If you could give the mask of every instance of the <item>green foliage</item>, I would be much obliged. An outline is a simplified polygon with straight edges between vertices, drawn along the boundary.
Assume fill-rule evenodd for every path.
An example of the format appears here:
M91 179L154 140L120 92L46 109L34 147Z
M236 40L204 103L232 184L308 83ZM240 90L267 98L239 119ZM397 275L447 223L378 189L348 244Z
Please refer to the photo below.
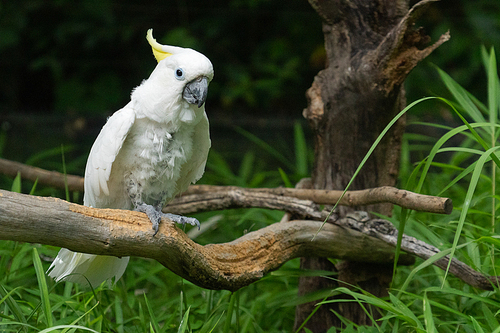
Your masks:
M418 124L443 132L440 139L420 134L405 135L400 183L407 189L453 198L456 208L450 217L395 210L394 223L408 234L440 248L442 252L412 267L398 267L388 298L377 298L362 290L340 288L297 297L297 276L329 275L325 272L300 271L297 259L236 293L204 290L181 279L152 260L134 258L122 279L113 288L104 284L94 291L69 283L55 283L43 275L57 251L55 247L0 241L0 331L15 332L273 332L292 331L295 305L316 300L319 307L329 296L346 294L371 314L366 305L372 305L383 313L380 320L373 320L374 327L360 327L342 318L344 326L340 331L332 327L328 332L500 332L498 318L500 301L497 287L491 292L476 290L431 265L436 260L450 253L485 274L498 275L498 213L500 196L496 192L497 181L500 91L494 50L470 53L471 33L452 30L455 42L446 45L444 54L437 49L435 61L442 68L460 58L467 58L471 66L454 66L452 75L436 70L454 102L441 99L448 112L453 112L464 124L456 127L425 123ZM193 1L188 11L180 1L174 11L169 4L158 3L139 14L136 4L126 0L118 4L110 1L9 1L0 3L0 42L2 79L0 85L1 109L21 112L46 110L65 115L101 114L113 111L125 104L132 88L148 75L155 63L144 40L145 29L154 27L161 42L199 49L213 60L217 78L212 84L208 102L213 110L287 113L306 103L303 95L323 58L320 20L305 1L292 1L284 11L280 2L233 0L222 10L214 2ZM302 127L297 122L294 126L293 147L289 152L239 127L235 131L252 147L239 150L238 163L229 162L223 150L210 152L204 183L258 187L290 186L309 173L313 153L308 149ZM198 218L214 227L194 239L200 244L225 242L279 220L283 213L255 209L198 214ZM63 163L59 143L23 160L29 164L69 173L81 173L87 156L75 145L64 143ZM482 0L477 2L439 3L447 9L425 19L444 22L441 13L465 8L467 23L462 26L484 27L483 38L489 37L490 45L499 40L497 20L483 20L478 15L485 5L491 6L487 18L497 12L498 3ZM18 192L57 196L78 201L78 196L22 182L22 174L13 180L2 178L2 187ZM426 84L418 84L418 70L409 84L410 94L415 94L416 86L426 87L425 93L440 91L438 85L428 85L430 75L425 75ZM0 129L0 152L3 157L12 142L5 122ZM486 66L487 89L477 88L477 69L480 61ZM45 133L39 125L37 141L45 141ZM463 87L475 89L473 94Z
M133 258L124 276L111 288L105 284L92 291L71 283L55 283L44 274L49 264L45 259L56 256L57 248L5 241L0 243L0 328L4 331L74 332L78 331L103 332L275 332L290 331L293 325L294 309L298 303L317 301L317 310L322 304L345 301L357 302L372 320L373 327L358 326L341 317L343 329L330 328L329 332L457 332L500 332L497 316L500 306L497 289L489 292L474 289L432 265L438 259L451 254L485 274L498 275L498 257L495 252L500 243L496 227L500 197L496 194L497 142L500 130L498 125L499 89L494 51L483 50L488 76L489 97L487 107L441 71L443 82L457 98L455 102L437 98L427 98L411 104L404 112L410 110L415 103L443 101L463 119L464 125L453 127L429 124L424 125L446 131L437 141L422 134L406 135L402 163L401 181L409 189L431 194L441 194L453 198L456 208L451 216L444 216L395 210L395 215L391 220L408 234L442 249L440 253L412 267L398 267L388 298L378 298L360 289L337 288L297 297L298 276L331 276L331 272L299 270L297 260L292 260L259 281L234 293L204 290L176 276L152 260ZM308 173L311 159L301 126L297 123L294 128L294 147L291 152L280 150L249 132L241 129L236 130L250 145L242 155L240 164L235 166L226 162L222 154L212 150L203 182L251 187L258 186L289 186ZM249 209L198 214L198 218L213 228L195 236L199 244L225 242L281 219L282 213L259 209ZM55 157L62 153L59 148L32 157L32 161ZM12 190L23 191L23 184L19 176L8 185ZM431 152L412 165L411 160L426 150ZM383 316L376 320L368 305L377 309ZM458 146L449 145L450 141L457 136L463 137ZM331 295L350 297L330 300ZM72 168L63 161L60 169ZM269 165L280 165L274 171Z

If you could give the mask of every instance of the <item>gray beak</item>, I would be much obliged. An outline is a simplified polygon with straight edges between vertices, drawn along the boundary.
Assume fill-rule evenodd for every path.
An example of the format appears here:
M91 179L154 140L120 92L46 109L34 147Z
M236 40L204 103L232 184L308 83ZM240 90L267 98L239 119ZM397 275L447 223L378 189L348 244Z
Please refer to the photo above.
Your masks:
M187 102L191 104L196 104L200 108L204 103L206 99L208 90L208 80L206 76L201 76L185 85L183 93L183 97Z

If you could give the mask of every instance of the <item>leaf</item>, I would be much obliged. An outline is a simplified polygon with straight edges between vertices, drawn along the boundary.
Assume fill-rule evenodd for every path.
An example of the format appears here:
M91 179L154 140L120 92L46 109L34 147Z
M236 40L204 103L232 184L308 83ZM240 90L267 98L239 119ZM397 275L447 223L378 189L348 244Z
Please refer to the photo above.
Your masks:
M78 329L92 332L96 333L100 333L97 331L83 326L75 325L57 325L59 326L54 326L43 330L38 332L39 333L44 333L55 332L60 329L66 328L74 329Z
M11 191L17 193L21 193L21 174L18 170L18 172L14 180L13 181L11 188Z
M292 188L293 186L293 185L290 180L288 176L282 168L278 168L279 173L284 184L286 188Z
M152 325L154 329L155 332L158 333L160 332L160 328L157 320L155 316L152 308L149 302L145 293L144 292L144 297L145 301L150 317L150 325Z
M37 277L37 278L42 306L42 310L44 314L47 326L52 328L53 324L52 312L51 308L49 294L45 274L37 249L33 247L33 262Z
M293 164L282 154L277 150L267 143L253 134L239 127L234 127L235 131L247 138L247 139L255 144L263 150L267 152L277 160L281 163L286 166L293 166Z
M434 322L433 316L430 303L427 297L427 293L424 293L423 303L424 317L425 328L427 333L432 333L437 332Z
M2 298L0 301L0 305L4 303L5 302L9 309L13 313L15 317L19 322L23 324L27 324L27 320L21 308L17 302L11 296L19 287L13 289L9 292L5 289L3 285L0 285L0 295ZM26 327L24 326L23 326L25 331L26 331Z
M448 273L451 263L451 261L454 255L462 230L472 199L474 193L481 173L485 162L486 162L487 158L497 150L500 149L500 145L489 149L480 157L474 169L468 189L465 198L461 213L459 219L454 239L451 250L450 257L445 274L445 280Z
M493 331L495 329L500 328L500 324L497 320L494 315L488 307L483 303L481 303L481 306L484 316L485 317L490 329Z
M498 239L500 236L483 236L475 240L479 243L486 243L494 245L500 248L500 239Z
M400 312L403 318L407 318L406 321L413 324L413 326L419 329L423 330L424 328L418 319L410 309L402 302L395 296L391 293L389 293L389 296L392 303Z
M190 309L190 307L188 307L180 323L178 331L176 332L181 333L182 333L186 332L188 324L189 315Z
M307 144L305 138L304 132L300 123L297 120L294 124L294 129L295 151L295 155L296 173L300 176L304 176L308 175L308 153Z
M401 287L398 293L397 297L399 298L403 291L405 291L407 287L413 278L415 274L426 267L427 267L433 264L433 263L451 253L451 249L447 249L433 255L422 263L412 270ZM465 246L471 242L468 242L468 243L458 246L458 248L464 247Z
M117 325L117 331L120 333L124 333L124 320L122 304L118 295L115 295L115 303L114 301L115 309L115 321Z
M470 318L472 322L473 326L475 330L475 332L480 333L484 333L484 331L479 324L476 319L472 316L470 316Z
M463 134L462 132L466 131L467 129L479 127L487 127L490 125L487 123L477 123L473 124L468 125L470 126L464 125L460 126L449 131L444 135L440 138L438 140L433 147L430 152L428 156L421 174L419 182L416 188L415 187L415 192L420 193L423 186L424 181L430 167L436 155L440 150L443 145L454 136L458 134ZM445 103L449 104L449 102L445 100Z
M232 292L231 295L225 320L223 331L224 333L228 333L230 331L233 314L234 306L237 295L236 296L237 292Z
M460 105L475 122L484 122L486 121L484 117L476 106L472 101L469 96L468 92L463 88L445 72L439 68L437 68L438 73L445 85Z

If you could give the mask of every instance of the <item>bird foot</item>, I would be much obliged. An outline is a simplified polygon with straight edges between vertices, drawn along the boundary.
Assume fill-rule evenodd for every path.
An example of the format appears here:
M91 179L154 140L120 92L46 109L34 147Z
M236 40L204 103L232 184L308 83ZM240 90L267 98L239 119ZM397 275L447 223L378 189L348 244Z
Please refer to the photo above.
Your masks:
M139 204L141 205L136 206L134 210L136 211L145 213L148 217L152 224L152 227L155 232L154 231L153 237L157 234L159 227L159 223L161 222L161 218L163 213L159 212L156 208L151 205L143 204Z
M200 222L196 218L188 217L183 216L169 213L162 213L160 209L155 208L154 206L145 204L141 204L136 207L135 210L146 214L152 223L152 227L154 231L153 237L157 234L162 217L167 218L179 224L185 224L187 223L196 226L200 229Z
M200 227L200 222L195 218L189 217L168 213L162 213L162 216L167 218L179 224L183 224L183 225L187 223L191 225L196 226L197 226L199 231Z

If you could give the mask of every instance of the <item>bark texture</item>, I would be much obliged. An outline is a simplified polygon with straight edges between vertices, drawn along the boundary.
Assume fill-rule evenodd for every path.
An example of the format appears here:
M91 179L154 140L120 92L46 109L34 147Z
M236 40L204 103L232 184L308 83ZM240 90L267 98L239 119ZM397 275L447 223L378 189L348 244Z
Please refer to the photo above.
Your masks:
M409 72L423 59L437 47L448 39L449 35L445 34L433 45L428 46L429 38L419 29L414 29L414 22L433 0L420 1L409 11L407 0L308 0L322 18L327 58L326 69L319 72L307 93L308 105L303 114L310 124L315 136L315 163L312 175L312 187L318 189L341 190L345 188L360 163L377 137L396 114L405 107L405 93L402 85ZM394 186L398 175L401 141L406 121L402 117L386 135L351 186L350 190L359 190L381 186ZM324 269L334 269L345 282L360 286L378 296L385 296L392 271L385 266L353 263L340 263L335 267L323 258L304 259L300 260L303 268ZM332 314L331 309L357 324L370 324L369 320L354 302L341 304L335 303L321 307L305 326L314 332L324 332L333 325L340 326L341 322ZM337 283L327 279L306 277L299 280L299 294L303 295L318 289L337 287ZM373 211L389 215L392 207L389 203L376 205L342 208L338 211L340 218L353 209ZM314 308L314 302L298 306L296 312L296 329L306 319Z
M0 190L0 240L9 240L38 243L63 247L80 252L118 256L139 256L154 259L175 273L201 287L215 289L237 290L258 280L290 259L303 256L332 257L349 260L344 262L350 265L350 269L341 272L352 272L352 277L340 276L346 280L359 280L360 284L377 277L374 273L381 267L386 267L393 259L398 233L389 221L378 219L371 219L366 212L354 212L341 219L334 219L322 227L322 221L298 220L273 224L265 228L248 233L229 243L200 245L194 242L173 223L163 218L158 234L154 238L150 222L144 213L125 210L92 208L70 203L60 199L27 195ZM490 290L498 289L499 277L483 275L453 257L449 272L475 288ZM403 235L401 248L404 252L398 261L403 264L414 264L413 255L425 260L439 253L439 249L409 236ZM449 257L444 255L433 264L444 270L448 267ZM372 268L373 273L366 270L366 265Z

